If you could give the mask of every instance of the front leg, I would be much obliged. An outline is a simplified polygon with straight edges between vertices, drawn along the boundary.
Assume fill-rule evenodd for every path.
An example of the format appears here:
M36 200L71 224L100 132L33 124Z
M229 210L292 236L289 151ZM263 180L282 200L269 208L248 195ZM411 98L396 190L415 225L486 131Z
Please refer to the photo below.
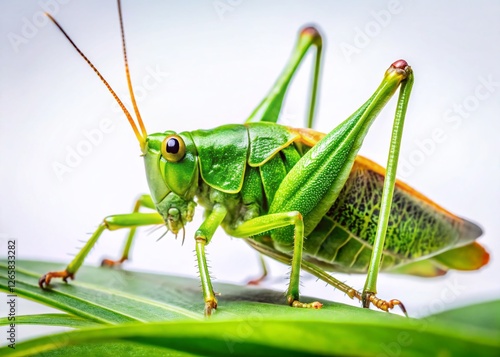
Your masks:
M75 274L83 263L86 257L102 234L106 230L113 230L129 228L132 229L141 226L164 224L163 218L157 213L143 213L137 212L135 213L114 215L106 217L83 247L63 271L55 271L44 274L39 280L39 286L43 288L48 286L53 278L62 278L65 283L68 278L73 279Z
M195 238L196 242L196 253L201 282L205 304L204 312L205 316L210 316L213 310L217 308L217 300L214 293L211 281L206 258L205 247L210 241L213 235L224 219L227 213L227 209L223 206L219 204L215 204L212 211L196 232Z

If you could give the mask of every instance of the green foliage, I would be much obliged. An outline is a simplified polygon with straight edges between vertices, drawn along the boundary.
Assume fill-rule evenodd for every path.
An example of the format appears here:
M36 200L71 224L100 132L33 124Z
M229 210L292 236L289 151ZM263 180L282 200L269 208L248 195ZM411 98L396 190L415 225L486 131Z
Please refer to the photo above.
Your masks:
M495 356L500 355L500 300L448 311L422 319L415 319L323 301L325 307L320 310L294 309L283 304L283 293L264 289L223 284L217 284L216 289L222 292L219 309L209 320L203 317L203 304L198 281L194 279L90 267L83 267L79 272L77 279L69 284L56 281L51 284L52 290L42 291L36 281L42 273L59 268L56 263L17 261L15 294L62 310L62 314L16 316L16 324L52 325L70 327L74 330L16 343L16 350L6 347L0 349L0 355L29 356L45 353L52 356L84 355L107 356L115 355L210 356L301 355L374 356L468 356L472 355ZM0 290L7 291L5 261L0 266ZM6 318L0 320L2 325L9 324Z

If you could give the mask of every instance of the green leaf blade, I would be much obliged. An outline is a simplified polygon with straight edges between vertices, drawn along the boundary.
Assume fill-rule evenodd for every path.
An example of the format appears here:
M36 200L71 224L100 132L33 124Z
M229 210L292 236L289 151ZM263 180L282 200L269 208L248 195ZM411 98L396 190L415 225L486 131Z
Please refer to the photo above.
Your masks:
M89 267L82 267L78 275L78 280L69 284L54 283L52 292L42 291L37 285L38 276L55 267L53 263L17 261L15 293L60 309L73 315L22 316L19 322L43 325L60 324L72 324L80 329L18 342L15 350L5 347L0 350L0 355L29 356L47 352L51 355L120 355L126 353L132 355L192 356L275 355L300 356L311 355L360 356L396 355L413 356L441 355L446 356L467 356L472 355L495 356L500 354L500 326L490 316L500 316L500 301L471 306L420 319L414 319L325 301L322 310L295 309L285 305L283 293L259 288L216 283L215 289L223 294L219 299L219 307L210 319L202 319L203 303L198 281L194 279ZM125 316L134 319L125 323L118 321ZM7 285L1 279L0 287L7 292ZM0 267L1 278L5 273L5 267ZM143 314L144 308L154 312ZM81 310L80 314L72 312L77 308ZM304 301L314 300L303 296ZM104 294L104 300L97 292Z

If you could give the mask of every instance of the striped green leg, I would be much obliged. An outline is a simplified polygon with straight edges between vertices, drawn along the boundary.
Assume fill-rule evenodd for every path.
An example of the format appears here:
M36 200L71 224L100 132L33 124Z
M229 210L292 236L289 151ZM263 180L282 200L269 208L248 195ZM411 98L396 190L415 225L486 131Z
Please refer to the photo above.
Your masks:
M39 279L39 286L42 288L50 283L53 278L62 278L66 283L68 278L74 279L74 276L82 264L84 260L101 235L106 230L116 230L126 228L130 228L134 229L137 227L142 226L164 224L163 218L157 213L143 213L137 212L135 213L115 215L106 217L84 246L75 257L63 271L48 272Z
M119 265L129 258L129 253L136 231L136 226L131 227L124 246L123 252L119 260L106 259L102 259L101 266L108 266L110 267ZM155 206L152 200L150 195L141 195L136 201L134 206L133 213L139 212L140 208L143 207L151 209L155 209Z
M288 304L294 307L309 308L319 308L323 305L318 302L308 303L304 303L299 300L300 269L302 260L302 255L304 236L304 224L302 216L299 211L287 212L271 214L254 218L245 222L235 229L228 232L231 236L245 238L261 234L265 232L284 227L293 226L293 254L291 262L291 266L290 281L286 297Z
M308 121L307 125L310 129L313 123L319 78L322 48L322 38L318 31L312 27L307 27L301 30L298 40L289 61L268 94L257 107L245 122L255 122L266 121L275 123L277 122L286 92L293 77L309 49L312 45L316 47L313 78L309 102Z

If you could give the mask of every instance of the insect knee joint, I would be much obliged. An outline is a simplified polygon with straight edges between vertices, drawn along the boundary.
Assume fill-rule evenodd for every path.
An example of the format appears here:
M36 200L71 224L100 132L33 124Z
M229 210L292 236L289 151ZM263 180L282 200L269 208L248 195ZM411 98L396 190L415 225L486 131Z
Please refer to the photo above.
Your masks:
M302 214L298 211L293 211L289 213L289 217L292 219L293 223L297 223L298 222L303 221L303 217Z
M195 238L195 240L197 243L208 244L208 239L205 237L201 235L197 234Z

